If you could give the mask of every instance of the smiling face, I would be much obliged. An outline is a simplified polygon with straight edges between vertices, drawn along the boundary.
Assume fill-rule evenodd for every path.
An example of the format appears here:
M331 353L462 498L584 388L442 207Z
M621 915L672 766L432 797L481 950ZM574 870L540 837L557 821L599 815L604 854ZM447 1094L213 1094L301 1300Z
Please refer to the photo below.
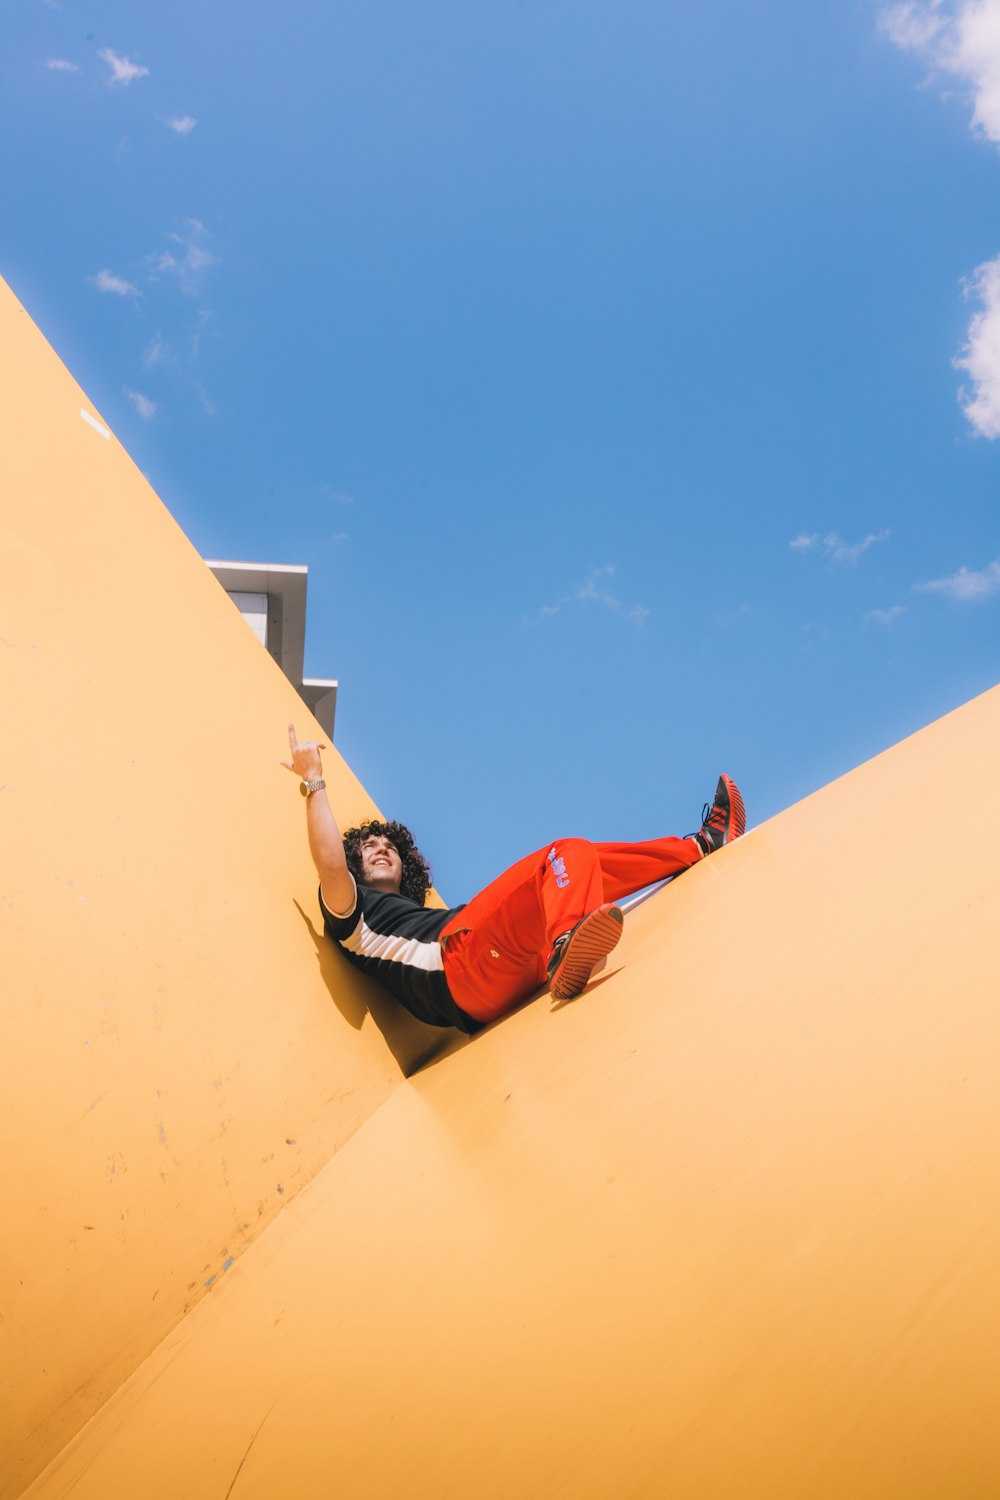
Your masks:
M384 835L371 834L360 843L360 853L362 868L362 883L369 887L399 893L402 877L402 863L395 845Z

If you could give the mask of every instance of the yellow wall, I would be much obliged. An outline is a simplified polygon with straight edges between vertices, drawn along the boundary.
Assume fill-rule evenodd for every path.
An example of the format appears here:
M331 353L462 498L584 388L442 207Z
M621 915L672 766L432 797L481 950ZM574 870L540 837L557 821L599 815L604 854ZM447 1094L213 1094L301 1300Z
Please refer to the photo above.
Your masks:
M1000 1074L998 808L988 793L1000 730L1000 691L992 692L721 851L632 913L606 975L570 1006L538 1001L401 1085L240 1262L218 1294L197 1307L36 1486L30 1500L186 1497L371 1497L731 1497L982 1497L1000 1494L1000 1278Z
M571 1005L533 1004L405 1080L332 958L324 971L295 899L311 914L314 893L294 781L274 765L295 699L121 452L79 422L80 394L9 297L0 304L5 417L4 539L17 551L4 579L0 650L14 712L4 724L0 922L13 966L0 1017L7 1071L0 1102L6 1218L0 1281L5 1495L15 1496L48 1459L30 1500L325 1497L788 1497L985 1496L999 1493L1000 1121L1000 813L992 793L1000 733L1000 689L980 698L713 856L632 913L606 973ZM368 805L349 772L337 767L335 798L345 817ZM184 593L182 623L168 621L150 580ZM222 776L204 746L225 746ZM412 1059L423 1038L395 1042Z
M287 752L286 724L311 722L302 704L120 446L80 418L81 407L101 420L6 287L0 283L0 948L2 954L0 1176L4 1223L0 1262L0 1494L15 1495L200 1297L396 1085L401 1069L437 1035L395 1020L385 1041L364 1009L369 990L314 940L317 904L297 782L277 764ZM339 756L329 754L327 774L340 815L351 820L373 806Z

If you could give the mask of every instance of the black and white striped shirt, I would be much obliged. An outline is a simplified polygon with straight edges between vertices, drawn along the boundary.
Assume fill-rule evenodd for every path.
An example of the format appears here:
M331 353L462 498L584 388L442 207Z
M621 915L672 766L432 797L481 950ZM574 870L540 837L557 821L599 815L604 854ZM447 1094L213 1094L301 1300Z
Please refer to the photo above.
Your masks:
M450 919L463 907L446 910L423 907L405 896L355 884L355 903L347 915L329 913L319 893L325 929L354 964L384 987L410 1012L426 1023L438 1026L453 1026L470 1033L482 1026L458 1007L451 995L443 967L440 934Z

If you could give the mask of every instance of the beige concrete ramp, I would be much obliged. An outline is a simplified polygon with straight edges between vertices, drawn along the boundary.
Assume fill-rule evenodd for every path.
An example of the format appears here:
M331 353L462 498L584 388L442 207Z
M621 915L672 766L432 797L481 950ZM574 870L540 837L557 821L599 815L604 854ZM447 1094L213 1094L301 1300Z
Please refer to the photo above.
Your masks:
M204 681L214 671L155 628L141 588L127 602L173 684L169 712L70 644L23 587L12 639L90 675L100 714L76 681L72 739L35 697L33 742L13 736L18 859L4 851L4 923L24 939L4 1026L11 1087L3 1102L8 1219L1 1309L9 1359L7 1491L46 1500L372 1496L978 1497L1000 1494L1000 1196L1000 884L994 770L1000 738L1000 690L978 699L712 857L632 913L608 970L578 1001L560 1008L543 999L404 1080L377 1026L358 1022L336 963L321 971L308 923L312 881L297 845L302 829L270 769L271 721L288 700L224 599L196 593L197 635L241 675L241 689L216 709ZM96 591L120 590L156 519L153 571L194 580L187 547L133 473L114 525L125 525L142 488L143 524ZM227 778L188 768L206 714L212 740L239 711ZM21 578L49 576L40 527ZM345 769L338 793L344 808L364 799ZM57 579L71 576L58 542Z
M66 1450L31 1496L392 1496L989 1496L1000 1492L1000 1320L997 808L976 789L989 788L1000 730L1000 693L992 693L852 774L683 877L631 916L610 973L578 1001L557 1011L540 1001L400 1086Z

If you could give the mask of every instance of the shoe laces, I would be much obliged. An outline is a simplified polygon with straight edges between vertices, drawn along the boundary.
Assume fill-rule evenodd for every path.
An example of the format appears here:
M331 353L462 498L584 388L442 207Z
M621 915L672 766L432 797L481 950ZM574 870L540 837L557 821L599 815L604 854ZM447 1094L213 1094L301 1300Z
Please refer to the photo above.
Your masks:
M721 830L725 828L727 820L727 809L717 804L710 804L706 802L703 806L702 817L702 826Z

